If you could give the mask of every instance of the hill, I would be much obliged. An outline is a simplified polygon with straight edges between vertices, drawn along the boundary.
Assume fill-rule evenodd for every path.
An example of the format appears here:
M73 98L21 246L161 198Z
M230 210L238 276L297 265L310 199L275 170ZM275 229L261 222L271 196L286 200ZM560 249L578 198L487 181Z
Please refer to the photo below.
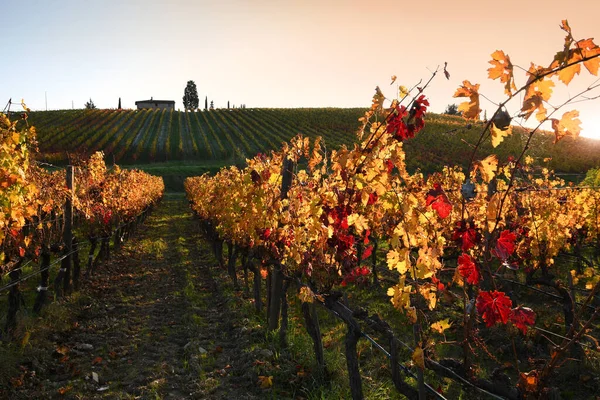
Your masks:
M322 136L328 148L337 148L342 145L351 145L356 139L355 133L358 127L358 118L364 114L364 109L318 108L300 108L296 109L222 109L194 112L138 110L85 109L30 112L29 123L36 126L40 150L46 162L61 164L68 162L68 154L87 155L100 149L105 152L107 160L123 165L133 165L166 176L187 176L218 170L222 165L240 164L257 153L280 148L281 144L299 133L312 137ZM462 118L428 113L425 129L415 138L405 143L408 167L412 170L419 168L427 173L439 170L440 165L467 165L471 147L476 142L482 128L481 122L469 126ZM535 135L528 154L539 159L550 158L549 167L563 174L582 174L591 168L600 166L600 140L564 138L558 145L553 145L553 135ZM495 152L501 161L518 154L524 144L523 129L515 128L515 133L494 150L487 140L478 155L482 157Z

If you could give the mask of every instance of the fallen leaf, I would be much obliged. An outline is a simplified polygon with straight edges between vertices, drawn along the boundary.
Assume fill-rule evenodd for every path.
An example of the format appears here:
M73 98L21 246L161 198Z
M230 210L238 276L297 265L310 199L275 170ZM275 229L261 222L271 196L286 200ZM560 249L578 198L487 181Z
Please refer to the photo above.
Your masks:
M96 365L101 363L103 360L103 358L99 356L95 358L92 361L92 365Z
M72 386L70 385L68 386L59 388L57 391L60 395L64 395L68 392L72 390Z
M271 376L259 376L258 379L258 384L260 388L264 389L271 388L273 384L273 377Z

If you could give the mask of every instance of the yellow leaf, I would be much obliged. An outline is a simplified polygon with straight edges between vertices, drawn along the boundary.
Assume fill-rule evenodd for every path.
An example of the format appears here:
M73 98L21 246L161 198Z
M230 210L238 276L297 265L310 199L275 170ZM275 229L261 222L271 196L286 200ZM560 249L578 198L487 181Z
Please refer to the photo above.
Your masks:
M21 341L21 347L24 348L29 342L30 336L31 334L28 330L24 335Z
M419 368L423 369L425 368L425 364L424 353L421 347L419 346L417 347L416 347L412 356L412 360Z
M407 270L406 251L397 252L396 250L392 250L387 253L387 265L390 270L397 270L400 274L404 274Z
M402 99L407 96L409 92L407 88L404 86L400 86L399 89L399 97Z
M478 92L480 84L473 85L467 80L465 80L460 88L458 88L453 97L469 97L469 101L461 103L458 108L458 111L462 112L462 114L465 118L472 119L478 119L481 111L479 107L479 96Z
M492 144L494 148L498 146L504 139L504 137L508 136L512 134L512 126L510 125L505 129L501 129L497 128L495 124L493 122L491 125L491 134Z
M258 379L258 385L263 389L271 388L273 384L273 377L271 376L259 376Z
M484 181L488 183L494 178L496 170L497 170L498 160L496 155L491 155L482 160L478 164L478 168Z
M303 286L302 288L301 286L299 293L298 292L298 297L302 302L307 303L312 303L314 300L314 294L310 288L305 286Z
M452 323L449 323L449 319L444 319L431 324L431 329L435 330L441 334L447 329L451 327Z
M495 193L492 197L488 203L487 214L488 229L490 232L494 229L497 216L497 212L501 201L500 193Z
M390 301L391 301L394 307L399 310L403 309L408 310L410 306L410 292L413 286L405 286L405 277L401 277L397 285L389 288L386 294L391 297Z
M417 322L417 316L416 309L413 305L413 307L408 307L406 310L406 314L410 322L413 324Z
M551 119L552 123L552 127L554 131L555 135L555 143L564 137L569 136L578 137L582 128L580 127L581 121L576 117L580 116L578 110L574 110L564 113L560 121L556 119Z
M369 229L368 222L366 218L362 215L356 213L350 214L347 219L349 227L350 226L354 225L357 235L361 235L364 230Z
M420 287L419 288L419 292L427 302L428 307L431 311L435 308L437 301L437 297L435 289L429 286L422 286Z

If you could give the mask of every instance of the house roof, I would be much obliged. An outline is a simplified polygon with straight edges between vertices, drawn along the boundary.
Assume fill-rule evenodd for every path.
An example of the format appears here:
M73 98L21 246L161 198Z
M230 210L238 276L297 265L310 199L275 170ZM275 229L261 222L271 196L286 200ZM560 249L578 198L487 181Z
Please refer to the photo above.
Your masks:
M160 100L150 99L148 100L144 100L136 101L135 103L136 105L139 103L166 103L173 104L176 102L172 100Z

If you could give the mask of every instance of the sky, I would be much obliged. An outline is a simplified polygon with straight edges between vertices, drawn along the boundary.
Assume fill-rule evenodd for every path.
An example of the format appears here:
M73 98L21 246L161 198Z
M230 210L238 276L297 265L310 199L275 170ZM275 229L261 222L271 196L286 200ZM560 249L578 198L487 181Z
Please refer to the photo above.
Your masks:
M450 80L439 73L425 92L431 103L430 111L443 112L447 105L463 101L452 97L464 79L481 84L482 106L491 116L495 103L505 100L502 83L487 78L490 54L496 50L505 50L514 65L527 69L531 63L549 65L555 53L562 50L565 34L559 27L562 18L568 20L576 39L595 37L600 44L600 1L584 0L505 1L465 0L456 2L432 0L411 1L389 0L370 1L336 0L87 0L30 0L26 2L3 2L1 20L3 60L0 64L0 105L23 100L33 110L82 108L90 98L98 108L116 108L120 96L123 108L135 108L135 101L149 99L174 100L176 109L183 109L182 99L187 80L195 81L202 108L205 96L218 107L244 104L248 107L369 107L376 85L390 98L396 95L396 84L390 86L390 76L396 75L398 84L410 87L429 80L433 71L447 62ZM584 136L600 138L600 98L566 106L558 115L575 108L580 111ZM557 105L599 79L584 72L568 88L557 82L553 104ZM516 98L507 108L511 114L517 113L519 106ZM525 74L516 72L517 85L526 81ZM598 89L587 97L600 96Z

